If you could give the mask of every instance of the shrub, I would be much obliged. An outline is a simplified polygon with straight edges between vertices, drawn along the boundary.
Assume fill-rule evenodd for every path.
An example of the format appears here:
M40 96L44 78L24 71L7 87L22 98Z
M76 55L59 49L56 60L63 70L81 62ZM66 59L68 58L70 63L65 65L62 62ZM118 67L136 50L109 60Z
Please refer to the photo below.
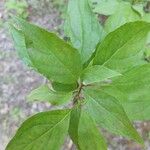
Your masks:
M79 150L103 150L107 149L106 143L104 138L97 127L103 128L115 134L131 139L144 146L144 143L141 137L133 126L131 121L140 120L150 120L150 114L149 100L150 96L150 88L149 84L150 80L150 64L145 59L144 51L147 35L150 30L150 23L142 21L137 21L124 24L110 33L106 33L102 25L100 25L95 15L92 11L88 0L70 0L68 8L68 17L65 24L66 35L70 37L70 43L65 42L54 34L18 18L15 18L15 24L11 24L11 31L17 51L20 56L25 63L46 77L51 83L51 87L49 84L43 85L31 92L27 99L32 101L37 100L48 101L55 105L64 105L68 106L68 108L44 112L39 113L26 120L21 126L14 137L7 146L6 150L20 150L24 149L29 150L41 150L46 149L55 150L59 150L68 134ZM72 105L67 105L70 101Z

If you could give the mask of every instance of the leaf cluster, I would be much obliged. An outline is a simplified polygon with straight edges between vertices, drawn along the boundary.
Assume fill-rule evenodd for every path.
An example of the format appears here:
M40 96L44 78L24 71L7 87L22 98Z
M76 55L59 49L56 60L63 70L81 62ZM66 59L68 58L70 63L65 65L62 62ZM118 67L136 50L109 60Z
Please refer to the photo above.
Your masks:
M35 25L29 23L19 18L15 18L15 23L11 25L11 31L14 42L19 55L23 59L24 63L44 76L51 82L41 86L33 91L28 95L28 100L33 101L37 100L44 101L48 101L54 105L66 105L68 108L39 113L28 119L23 123L12 140L8 143L6 150L42 150L46 149L55 150L59 150L68 134L79 150L107 150L106 142L99 128L108 130L110 132L133 140L144 146L144 142L132 124L132 121L139 120L150 120L150 104L150 85L150 64L145 59L144 53L147 36L150 30L150 23L142 21L129 22L113 30L113 32L107 33L103 27L98 21L92 10L88 0L70 0L68 6L68 14L65 26L66 33L70 38L70 42L66 42L55 34L47 31ZM71 103L70 106L66 104Z

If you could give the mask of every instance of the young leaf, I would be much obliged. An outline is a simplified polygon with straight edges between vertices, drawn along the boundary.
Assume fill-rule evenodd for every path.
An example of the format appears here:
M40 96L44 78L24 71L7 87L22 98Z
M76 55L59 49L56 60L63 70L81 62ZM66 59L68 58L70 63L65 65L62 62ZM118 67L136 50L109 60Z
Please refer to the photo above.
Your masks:
M70 100L71 100L72 95L71 91L70 93L60 92L53 91L50 89L49 88L47 85L43 85L38 88L34 90L27 96L28 100L33 101L45 101L49 102L54 105L60 105L66 103Z
M25 36L26 37L31 41L32 41L32 48L26 50L34 67L35 68L42 74L46 76L48 79L53 80L56 82L71 84L71 83L75 83L80 75L81 69L81 63L80 56L77 50L73 48L62 40L57 37L56 35L36 26L29 23L21 19L16 18L18 19L15 19L18 26Z
M90 115L91 115L100 126L101 127L105 128L111 132L117 134L133 139L137 142L143 144L143 141L135 129L132 125L125 113L123 108L122 105L119 104L118 100L99 89L87 88L84 91L85 97L87 101L86 105L85 106Z
M94 59L94 65L101 65L105 66L110 69L114 70L121 73L126 71L132 68L132 67L146 63L146 62L144 59L144 54L143 47L145 46L145 42L146 36L150 29L150 24L146 22L142 22L138 21L139 22L128 23L122 26L113 32L109 34L99 46L98 46L96 55Z
M14 137L9 143L6 148L6 150L32 150L41 150L45 149L60 150L61 147L67 134L69 123L70 114L70 110L54 110L56 111L52 111L39 113L25 121L19 129Z
M150 118L150 99L149 101L150 95L150 84L149 86L150 80L150 64L145 64L145 65L137 67L131 70L126 72L122 77L121 75L118 79L114 79L114 80L110 85L102 87L100 88L102 89L106 92L115 97L118 99L123 106L128 116L131 120L149 120Z
M107 150L105 141L100 132L96 126L95 122L92 119L85 110L81 110L81 108L74 108L71 113L71 116L69 128L69 133L72 139L78 148L80 150Z
M94 51L95 48L97 44L102 38L103 31L102 27L99 23L91 9L89 4L88 0L69 0L67 17L66 20L65 27L66 35L70 37L72 45L76 48L80 50L79 51L82 57L82 61L83 63L87 61L90 57Z
M105 25L105 29L106 33L109 33L113 31L122 25L129 22L132 22L140 20L140 15L134 10L133 9L131 4L127 2L120 2L114 14L107 19Z
M113 77L120 76L121 74L117 72L112 70L100 65L93 65L95 66L90 66L90 67L85 69L82 75L83 83L85 84L89 84L97 82L106 81L106 80L111 78Z

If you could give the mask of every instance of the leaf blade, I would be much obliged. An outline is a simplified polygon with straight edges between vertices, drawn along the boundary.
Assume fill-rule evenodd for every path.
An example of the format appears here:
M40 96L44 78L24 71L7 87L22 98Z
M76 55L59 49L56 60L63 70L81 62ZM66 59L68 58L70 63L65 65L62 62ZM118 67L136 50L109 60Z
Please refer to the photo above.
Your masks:
M30 24L27 22L21 19L17 18L16 22L20 29L27 38L31 41L32 41L32 48L28 49L28 53L32 62L32 63L37 70L42 74L43 74L49 79L62 83L75 83L80 75L81 69L82 69L80 56L77 50L73 48L55 35L54 33L51 33L37 26Z
M98 89L94 89L88 88L89 89L85 89L84 92L86 99L88 100L85 106L89 113L101 127L105 128L111 132L115 134L117 134L133 139L137 142L141 144L143 144L143 140L142 139L139 135L135 129L132 125L125 113L122 106L119 104L118 100L104 92ZM100 116L102 117L99 117Z
M69 116L70 110L58 110L56 111L46 112L40 113L30 118L22 124L15 136L6 147L6 150L11 150L13 149L18 150L23 149L30 150L32 147L32 150L37 150L35 149L41 150L45 149L45 145L46 143L46 147L50 149L59 150L62 145L64 141L65 136L66 136L69 123ZM52 139L55 137L56 140ZM54 128L58 127L57 128L57 129ZM56 117L57 115L57 119Z
M120 76L121 74L117 72L112 70L100 65L93 65L95 66L90 66L90 67L85 69L82 75L82 79L84 84L89 84L99 82L106 81L106 80L111 78L113 77Z
M144 55L143 48L145 45L146 36L148 32L150 29L150 25L149 23L137 21L138 22L128 23L122 26L113 32L108 35L103 42L99 45L96 55L94 59L94 65L103 65L111 69L121 73L126 71L138 65L141 65L147 62L144 59ZM130 31L130 32L127 31L131 30Z
M26 65L30 66L34 66L33 65L30 59L28 52L26 51L27 47L26 46L24 34L20 31L16 29L13 25L10 25L10 31L12 35L15 46L16 51L17 49L18 54Z
M104 139L100 133L100 132L96 126L95 122L92 119L86 111L87 110L81 110L80 106L78 107L73 109L71 113L70 125L69 129L69 133L72 139L76 145L77 145L78 149L83 150L92 150L90 149L99 150L104 150L108 149L105 147L107 147ZM73 130L76 129L75 131Z
M109 33L113 31L119 27L126 23L131 22L137 21L141 19L139 14L135 11L133 9L131 4L127 2L119 2L118 6L117 4L117 8L114 12L106 21L104 29L105 29L106 33Z
M64 84L56 82L52 82L52 86L53 90L60 92L69 92L73 91L77 89L78 85L77 83L71 84Z
M27 97L28 100L33 102L34 101L43 101L47 102L45 101L49 102L54 105L61 105L67 103L70 99L71 101L72 94L71 92L65 93L67 92L58 92L52 91L47 85L43 85L39 87L40 88L35 89L32 91L31 92Z
M115 12L119 4L120 3L116 0L103 0L101 1L97 1L96 7L95 5L93 12L94 11L95 12L106 16L111 15Z
M145 65L133 68L133 69L126 72L123 76L113 80L113 82L109 85L100 88L109 94L113 96L120 101L120 102L123 106L127 114L132 121L137 120L149 120L150 118L149 114L150 112L150 100L149 102L150 93L149 95L150 88L149 84L150 80L149 73L150 75L150 64L145 64Z
M103 30L95 16L90 7L88 0L79 0L73 1L75 0L70 0L68 6L68 11L65 25L65 29L67 36L69 36L71 38L71 42L74 47L78 49L81 55L84 64L88 60L94 51L95 48L97 44L102 38L103 35L102 35L104 31Z

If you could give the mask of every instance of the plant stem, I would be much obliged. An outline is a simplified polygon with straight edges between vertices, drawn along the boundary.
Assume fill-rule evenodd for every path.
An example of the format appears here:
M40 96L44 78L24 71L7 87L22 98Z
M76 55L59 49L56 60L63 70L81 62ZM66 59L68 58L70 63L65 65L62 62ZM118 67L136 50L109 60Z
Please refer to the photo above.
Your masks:
M73 105L75 105L78 101L80 99L80 95L83 87L84 87L83 83L81 83L80 85L79 83L79 87L78 90L73 99Z

